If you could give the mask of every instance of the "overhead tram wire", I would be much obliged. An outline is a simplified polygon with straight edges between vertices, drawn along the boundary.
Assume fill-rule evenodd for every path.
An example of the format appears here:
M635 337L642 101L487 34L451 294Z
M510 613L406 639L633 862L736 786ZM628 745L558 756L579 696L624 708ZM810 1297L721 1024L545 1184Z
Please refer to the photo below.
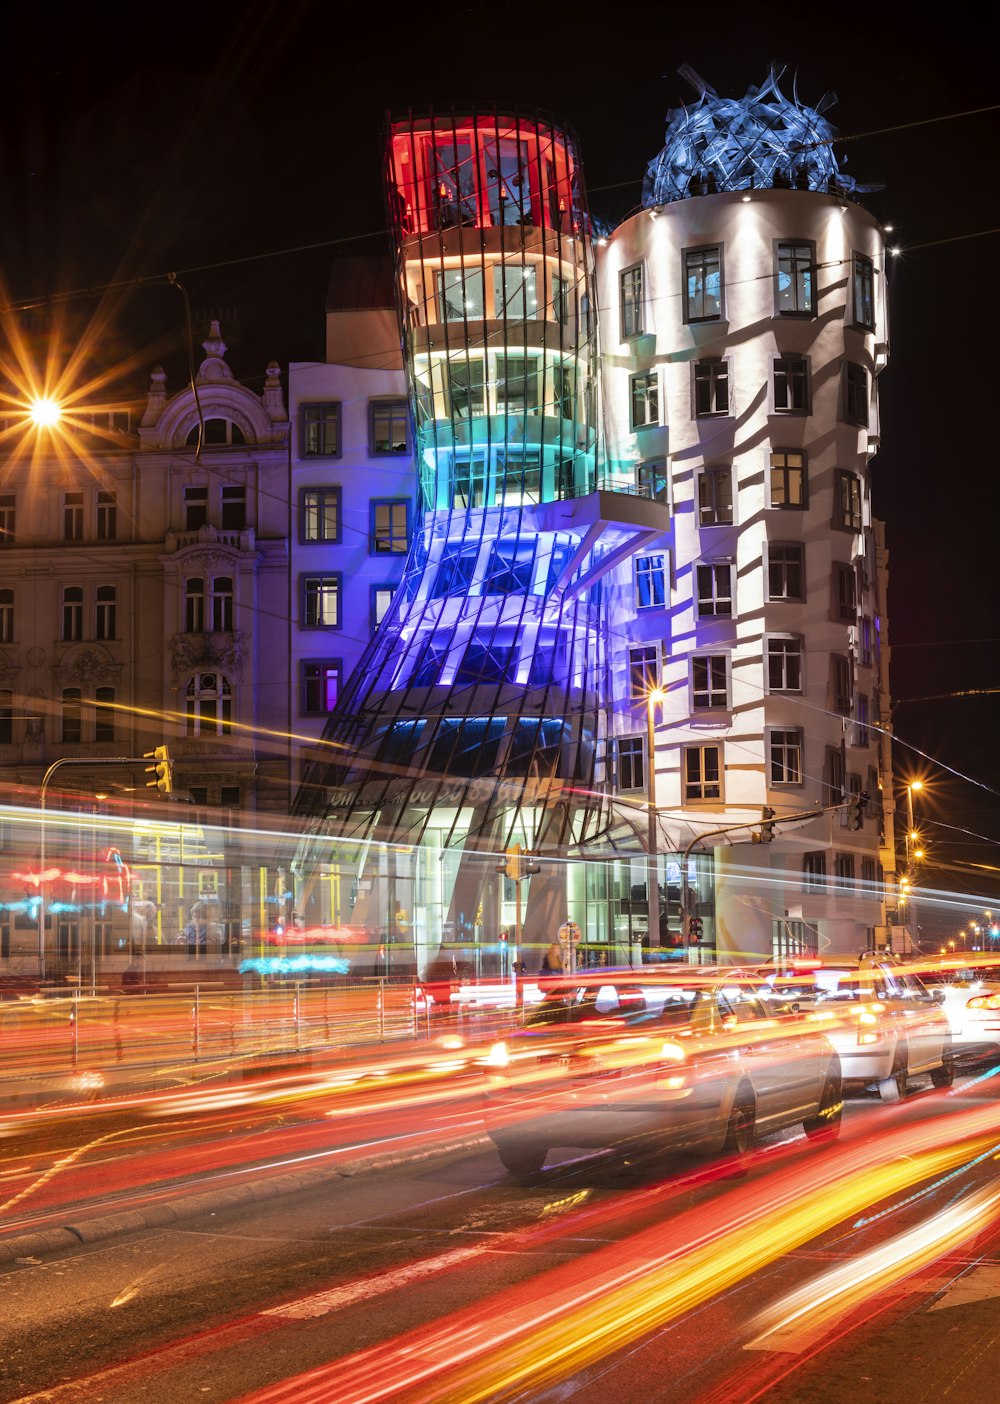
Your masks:
M386 238L390 232L384 227L377 230L201 264L166 272L107 282L18 301L9 301L0 306L0 314L49 306L83 297L92 297L111 292L169 283L171 279L298 253L310 252L371 238ZM827 138L812 145L835 145L999 111L1000 103L983 107L922 119L864 132ZM993 228L910 246L905 251L928 248L997 233L1000 229ZM634 185L643 178L637 175L627 180L587 188L590 195Z

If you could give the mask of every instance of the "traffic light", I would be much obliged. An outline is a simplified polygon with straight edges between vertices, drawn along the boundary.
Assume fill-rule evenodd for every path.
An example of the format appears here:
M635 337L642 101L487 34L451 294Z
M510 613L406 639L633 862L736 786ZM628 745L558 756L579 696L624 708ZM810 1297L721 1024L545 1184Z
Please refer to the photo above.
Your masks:
M525 854L521 862L521 872L522 876L530 876L539 873L541 869L541 865L537 858L531 854Z
M851 797L848 805L847 816L847 828L856 831L861 829L864 816L864 811L870 795L865 791L861 791Z
M762 821L759 833L759 843L768 843L773 842L775 826L775 809L766 806L762 808Z
M689 941L693 943L701 941L703 934L703 922L701 918L696 916L691 916L688 921L688 935Z
M522 864L521 847L519 843L507 848L505 858L496 864L496 871L505 875L513 881L518 881L522 875Z
M167 745L160 745L150 752L144 753L145 758L153 760L154 764L145 767L145 771L154 775L154 779L146 782L146 788L156 788L161 795L167 796L171 794L173 789L172 763Z

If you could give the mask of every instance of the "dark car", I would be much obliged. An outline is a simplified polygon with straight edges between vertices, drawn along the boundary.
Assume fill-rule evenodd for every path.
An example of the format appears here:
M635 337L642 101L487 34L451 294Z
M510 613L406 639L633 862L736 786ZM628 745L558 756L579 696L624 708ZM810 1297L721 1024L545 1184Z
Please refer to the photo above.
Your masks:
M678 1150L724 1151L744 1163L756 1137L800 1122L810 1137L835 1137L842 1109L840 1063L832 1044L802 1016L760 1001L757 982L717 972L691 975L644 980L581 976L552 985L515 1034L493 1045L484 1061L487 1130L504 1165L515 1174L539 1170L551 1147L624 1147L652 1143Z

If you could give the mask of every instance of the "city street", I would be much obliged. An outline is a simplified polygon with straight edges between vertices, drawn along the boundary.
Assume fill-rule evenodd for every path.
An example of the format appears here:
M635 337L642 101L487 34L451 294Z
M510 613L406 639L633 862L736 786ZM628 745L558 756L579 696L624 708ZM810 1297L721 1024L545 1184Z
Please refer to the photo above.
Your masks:
M865 1095L848 1100L841 1141L830 1147L807 1145L798 1133L765 1140L746 1180L724 1179L703 1161L624 1161L615 1155L553 1155L547 1169L522 1184L506 1175L488 1144L431 1160L333 1179L311 1192L225 1210L45 1258L30 1256L5 1270L0 1399L135 1401L436 1399L617 1400L839 1400L848 1392L882 1401L941 1399L957 1386L970 1404L993 1398L994 1296L1000 1289L995 1183L997 1082L965 1074L951 1092L915 1090L896 1108Z

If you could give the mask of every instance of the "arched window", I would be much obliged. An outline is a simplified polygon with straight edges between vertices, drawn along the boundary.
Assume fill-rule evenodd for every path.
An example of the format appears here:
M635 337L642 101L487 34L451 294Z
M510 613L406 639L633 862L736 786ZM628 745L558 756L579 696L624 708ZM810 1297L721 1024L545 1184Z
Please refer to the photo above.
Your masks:
M185 586L185 631L189 633L200 633L205 631L205 581L200 576L186 579Z
M186 689L186 735L191 736L220 735L232 733L233 690L229 681L222 674L205 672L196 674L190 680Z
M95 600L95 639L104 641L113 640L117 638L117 625L116 612L117 597L116 586L97 586Z
M221 417L214 417L204 420L203 446L210 447L246 445L247 439L241 428L232 421ZM199 425L195 424L187 436L186 446L196 447L199 439Z

